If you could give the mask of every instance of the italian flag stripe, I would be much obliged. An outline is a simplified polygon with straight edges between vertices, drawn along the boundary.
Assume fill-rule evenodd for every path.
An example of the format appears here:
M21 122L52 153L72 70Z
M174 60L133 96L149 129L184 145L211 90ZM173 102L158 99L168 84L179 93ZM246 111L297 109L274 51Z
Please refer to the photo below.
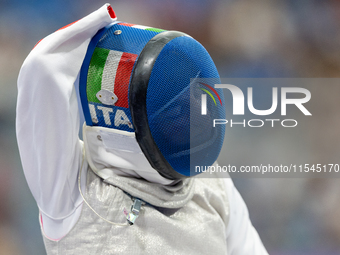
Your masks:
M167 31L162 29L156 28L150 28L152 27L145 29L146 30L161 33L159 32Z
M151 31L156 32L160 32L167 31L162 29L149 27L148 26L138 25L127 23L119 23L119 25L121 25L135 28Z
M96 97L96 93L101 90L102 77L105 64L110 51L110 50L99 48L95 48L94 52L91 59L89 68L88 72L87 87L87 95L88 101L92 102L101 103Z
M121 107L127 108L129 107L128 102L128 92L129 84L135 62L137 58L136 54L127 53L123 53L120 60L115 79L115 87L114 92L118 98L118 100L115 105Z
M127 23L119 23L119 25L127 26L130 27L135 26L135 24Z
M137 58L136 54L127 53L123 52L110 50L99 48L95 48L94 52L91 59L88 73L87 88L87 97L89 102L101 103L95 95L102 89L104 89L112 92L118 97L118 101L114 105L121 107L128 108L128 89L131 76L134 65Z
M145 30L149 28L151 27L140 25L134 25L131 27Z
M123 54L123 52L115 51L110 50L108 55L106 61L103 71L102 80L102 84L101 89L105 89L109 91L113 91L115 82L116 74L118 68L119 62Z

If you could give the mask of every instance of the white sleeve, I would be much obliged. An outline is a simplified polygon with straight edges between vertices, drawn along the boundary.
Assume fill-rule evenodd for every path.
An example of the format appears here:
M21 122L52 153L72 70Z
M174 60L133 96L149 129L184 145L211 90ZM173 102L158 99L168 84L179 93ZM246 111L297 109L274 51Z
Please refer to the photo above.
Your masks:
M229 220L226 231L227 241L228 255L267 255L268 253L263 245L261 240L257 232L253 226L249 218L248 210L241 196L235 187L231 179L226 177L225 183L227 190L229 200L230 210Z
M79 115L76 95L74 84L78 75L90 41L97 31L113 21L109 13L110 5L104 5L103 7L68 27L57 31L43 39L32 51L24 62L19 74L16 124L17 138L23 169L30 189L37 203L41 213L54 220L64 219L73 213L82 201L77 186L77 179L82 157L82 142L78 139L79 121Z

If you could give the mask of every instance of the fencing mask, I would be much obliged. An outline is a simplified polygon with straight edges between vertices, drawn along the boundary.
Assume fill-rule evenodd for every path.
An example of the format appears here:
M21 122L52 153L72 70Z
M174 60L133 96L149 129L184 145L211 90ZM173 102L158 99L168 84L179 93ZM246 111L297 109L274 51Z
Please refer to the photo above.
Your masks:
M191 37L181 32L163 30L120 22L116 22L99 31L91 40L80 72L80 92L82 105L87 126L99 126L119 130L123 132L135 132L136 139L142 151L152 167L165 177L169 179L179 179L195 175L201 172L196 169L203 169L212 165L219 155L223 142L225 129L223 125L213 126L213 119L225 119L224 100L221 89L214 89L214 85L220 82L217 70L210 56L203 46Z

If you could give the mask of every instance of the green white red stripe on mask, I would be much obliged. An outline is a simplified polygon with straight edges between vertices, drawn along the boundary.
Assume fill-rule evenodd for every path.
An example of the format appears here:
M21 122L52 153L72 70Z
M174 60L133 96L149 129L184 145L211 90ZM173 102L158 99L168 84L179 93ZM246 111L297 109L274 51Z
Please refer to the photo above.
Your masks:
M127 26L129 27L141 29L155 32L160 32L167 31L162 29L156 28L155 28L147 26L133 24L127 23L117 23L120 25Z
M128 108L128 89L133 67L138 55L129 53L99 48L95 48L89 67L87 83L87 97L89 102L100 103L106 105L116 106L126 108Z

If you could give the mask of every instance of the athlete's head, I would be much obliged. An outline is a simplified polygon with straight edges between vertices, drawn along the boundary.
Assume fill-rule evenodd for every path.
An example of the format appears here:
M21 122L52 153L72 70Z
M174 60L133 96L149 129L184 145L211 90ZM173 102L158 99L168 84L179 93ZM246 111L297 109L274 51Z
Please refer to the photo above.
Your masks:
M213 88L214 84L219 83L219 76L216 68L210 56L203 46L191 37L181 32L169 31L121 22L117 22L99 31L90 43L80 74L80 92L85 119L88 126L99 126L119 131L121 134L134 132L139 146L153 168L166 178L175 179L195 175L195 166L210 166L216 160L222 146L224 135L224 126L213 127L213 119L225 119L223 95L221 91ZM205 100L207 108L206 113L202 115L202 94L209 94L211 100ZM202 78L209 79L202 82Z

